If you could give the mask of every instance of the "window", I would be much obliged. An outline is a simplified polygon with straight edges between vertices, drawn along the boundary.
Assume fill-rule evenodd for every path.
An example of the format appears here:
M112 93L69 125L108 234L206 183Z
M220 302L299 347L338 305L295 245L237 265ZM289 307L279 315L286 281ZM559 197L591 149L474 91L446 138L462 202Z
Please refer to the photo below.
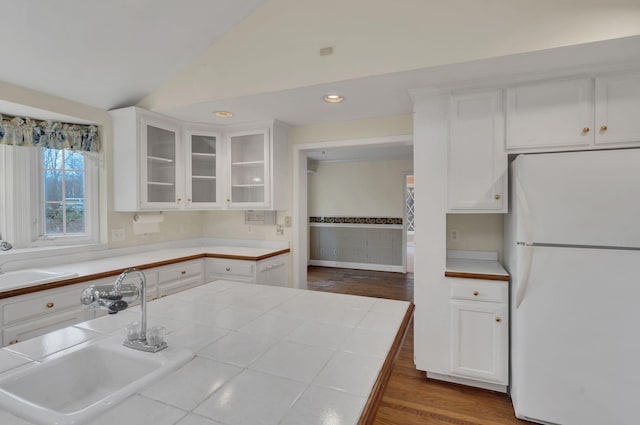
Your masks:
M83 152L67 150L0 145L0 235L16 248L98 243L99 236L98 225L99 221L98 198L98 155Z
M46 237L51 236L85 235L85 159L83 154L66 150L42 148L41 156L42 184L43 191L42 196L43 200L41 210L44 214L41 220L43 224L42 234Z

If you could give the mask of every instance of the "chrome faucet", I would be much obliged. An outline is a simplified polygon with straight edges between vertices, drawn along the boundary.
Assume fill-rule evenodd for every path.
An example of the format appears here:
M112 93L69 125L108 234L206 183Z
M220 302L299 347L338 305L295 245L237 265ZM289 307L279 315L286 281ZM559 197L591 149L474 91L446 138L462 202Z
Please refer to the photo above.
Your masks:
M81 303L89 308L102 308L107 310L111 314L115 314L119 311L126 309L129 303L133 302L140 297L141 311L140 330L137 334L128 336L123 343L124 346L142 351L153 352L159 351L167 347L166 341L161 340L150 344L147 339L147 310L146 287L146 278L143 272L135 268L131 268L123 271L116 280L113 287L106 285L97 286L93 285L84 290L81 296ZM139 277L141 288L139 292L136 286L129 284L123 284L123 282L129 274L135 274Z

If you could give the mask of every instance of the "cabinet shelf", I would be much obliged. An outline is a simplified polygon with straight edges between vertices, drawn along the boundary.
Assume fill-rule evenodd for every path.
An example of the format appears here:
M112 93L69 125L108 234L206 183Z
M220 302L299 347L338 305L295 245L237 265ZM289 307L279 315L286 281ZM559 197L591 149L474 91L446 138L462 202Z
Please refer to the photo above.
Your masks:
M147 184L151 186L175 186L175 184L173 183L162 182L148 181Z
M233 188L242 188L244 187L248 188L253 187L264 187L264 184L239 184L237 185L232 185Z
M216 178L216 176L207 176L193 175L192 178L194 180L215 180Z
M257 167L262 166L264 165L264 161L246 161L244 162L234 162L231 164L232 166L245 167Z
M218 155L214 153L206 153L192 152L192 156L194 157L207 158L214 158Z
M175 161L172 159L154 156L147 156L147 158L148 160L153 162L168 163L172 163Z

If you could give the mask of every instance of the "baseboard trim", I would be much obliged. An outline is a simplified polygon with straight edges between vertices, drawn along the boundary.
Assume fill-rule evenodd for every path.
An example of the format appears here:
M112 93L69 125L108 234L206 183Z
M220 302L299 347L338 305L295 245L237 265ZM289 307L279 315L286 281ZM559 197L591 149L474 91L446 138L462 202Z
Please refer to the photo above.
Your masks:
M344 268L365 270L378 271L397 272L402 273L404 272L402 266L389 265L379 264L359 263L349 262L329 261L325 260L310 260L308 264L314 266L329 267Z
M507 386L505 385L486 382L480 381L448 375L445 375L431 372L427 372L427 377L434 379L448 382L480 388L503 393L507 393Z

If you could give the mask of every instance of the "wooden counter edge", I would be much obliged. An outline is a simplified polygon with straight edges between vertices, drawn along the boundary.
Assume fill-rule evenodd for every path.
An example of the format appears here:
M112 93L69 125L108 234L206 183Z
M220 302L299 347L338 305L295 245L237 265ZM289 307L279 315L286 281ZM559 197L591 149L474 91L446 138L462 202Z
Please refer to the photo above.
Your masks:
M369 425L373 424L387 384L391 376L392 371L398 356L400 352L416 306L412 302L407 310L399 328L390 350L381 369L371 392L366 402L357 425Z
M457 272L453 272L447 271L443 274L447 277L462 278L473 279L492 280L499 281L503 281L507 282L510 281L510 276L506 275L486 274L479 273Z
M0 292L0 299L8 298L42 291L90 281L119 275L126 269L131 267L120 269L116 269L88 275L80 276L33 286L13 289ZM289 248L258 256L251 257L247 256L217 254L205 253L182 257L134 266L133 267L143 270L193 260L204 258L217 258L250 261L258 261L291 252Z

